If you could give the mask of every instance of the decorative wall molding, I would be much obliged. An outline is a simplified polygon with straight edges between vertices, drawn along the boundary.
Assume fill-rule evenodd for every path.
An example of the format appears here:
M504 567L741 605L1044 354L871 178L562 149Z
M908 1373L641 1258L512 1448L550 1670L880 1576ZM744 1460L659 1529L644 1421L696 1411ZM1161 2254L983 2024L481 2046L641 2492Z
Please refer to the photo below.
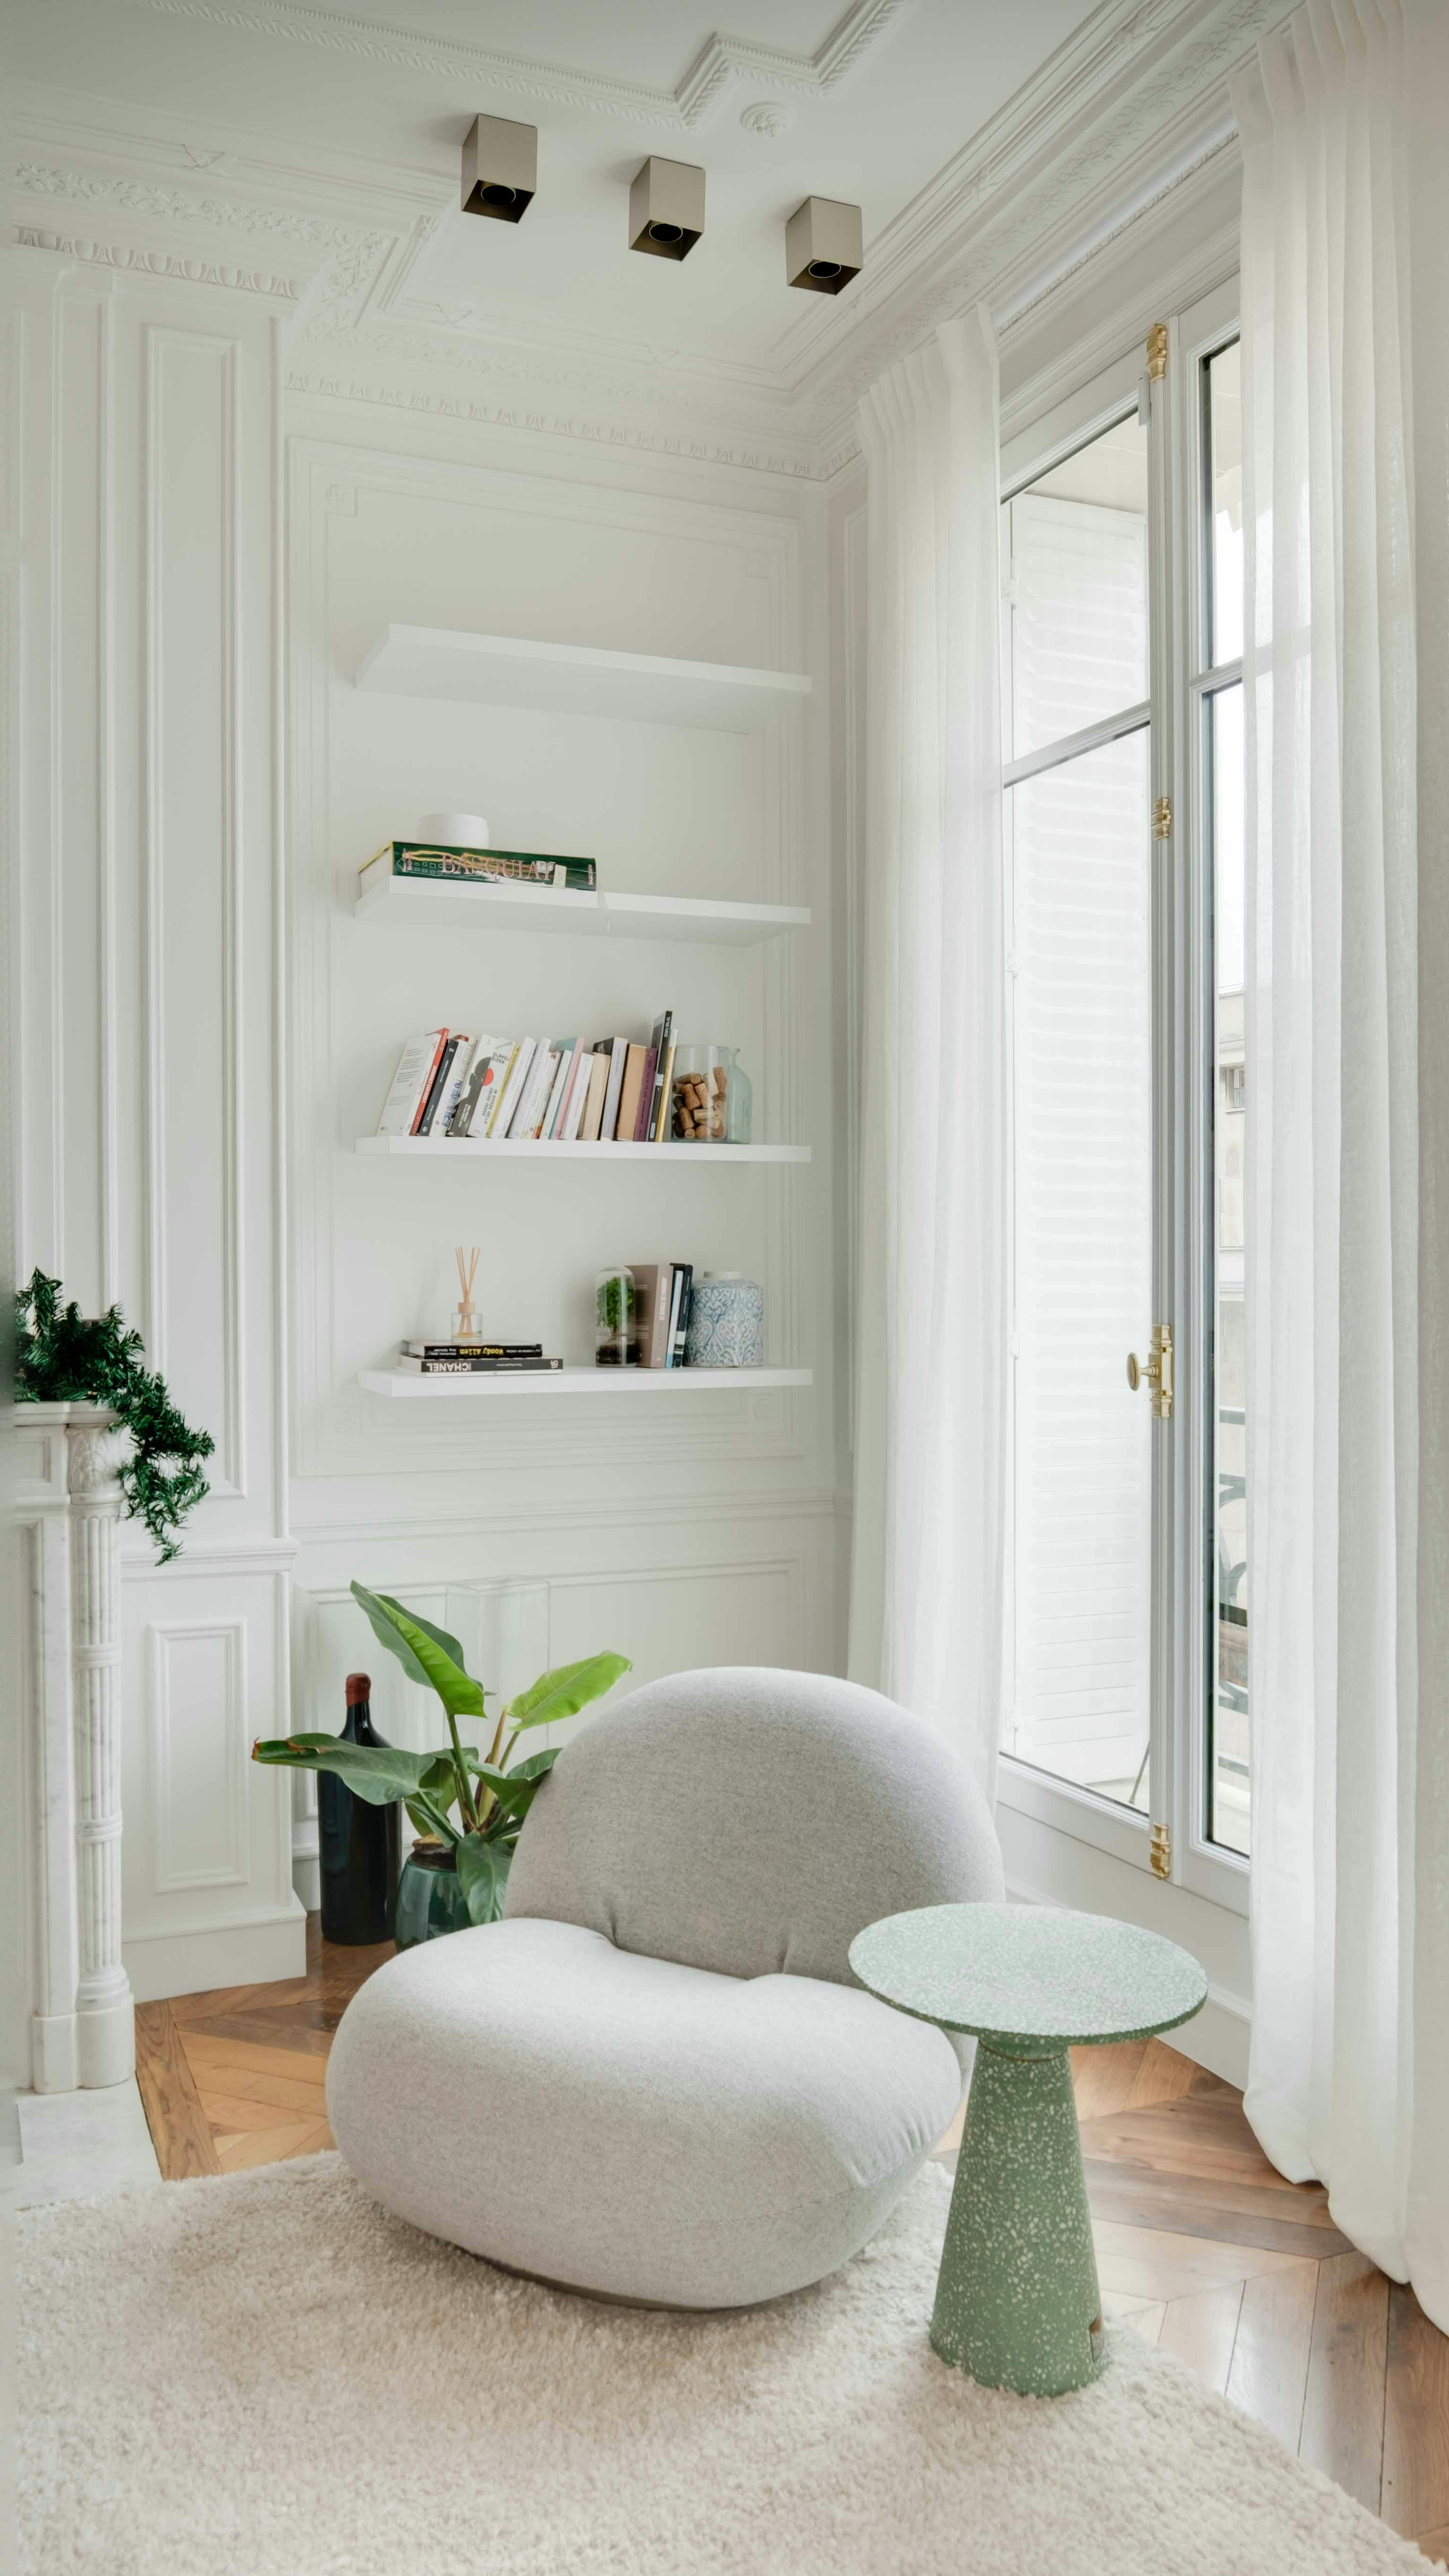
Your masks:
M25 313L18 302L8 301L0 319L0 571L7 579L15 569L20 539L21 509L21 474ZM8 700L0 704L0 725L8 720ZM8 625L0 639L0 653L8 650Z
M857 1326L860 1231L861 1068L864 1038L866 665L868 637L867 509L864 500L847 515L841 533L843 632L842 637L844 717L842 825L844 836L845 1192L844 1231L847 1271L845 1286L845 1447L850 1456L855 1451Z
M398 66L465 84L673 130L693 131L706 124L738 83L746 79L813 96L826 95L854 72L872 47L908 9L912 0L855 0L812 56L717 32L710 36L681 82L674 89L566 68L520 54L438 36L422 37L406 28L289 0L144 0L144 5L169 15Z
M1039 322L1053 302L1078 289L1086 274L1127 243L1139 223L1169 208L1178 214L1205 181L1214 185L1239 163L1237 130L1230 117L1219 122L1168 174L1146 190L1100 230L1072 248L1068 256L1043 269L1020 294L1004 301L996 318L998 334L1004 340Z
M175 1082L195 1079L195 1067L169 1058L168 873L174 865L192 875L212 848L209 833L192 842L190 813L180 825L175 811L192 787L191 735L208 714L215 727L215 859L218 872L220 951L206 963L213 974L219 1054L220 1280L215 1323L220 1349L221 1411L213 1492L245 1496L247 1439L243 1149L244 1066L242 1053L243 891L240 858L239 768L244 720L239 566L241 546L239 343L231 339L149 322L143 326L143 792L146 995L145 1030L148 1240L148 1341L154 1366L167 1368L169 1285L175 1214L167 1198L167 1124ZM211 710L189 695L190 651L183 645L173 657L166 616L178 600L168 576L184 563L187 607L209 554L217 586L219 703ZM215 461L215 523L208 528L168 526L191 498L167 450L167 388L177 407L195 390L194 373L201 362L210 362L201 454ZM180 670L188 672L188 704L177 708L169 694ZM194 456L195 421L178 429L182 449ZM172 745L180 743L182 758L173 772Z
M835 1516L841 1498L833 1489L811 1488L803 1490L765 1489L630 1498L628 1528L657 1527L683 1531L716 1529L724 1523L751 1528L777 1518L797 1524ZM598 1509L592 1498L574 1502L562 1497L546 1506L510 1510L509 1533L530 1539L568 1530L598 1531ZM384 1521L345 1520L308 1523L303 1544L311 1558L324 1550L374 1548L397 1544L397 1523L392 1517ZM481 1512L464 1512L448 1518L409 1517L406 1533L409 1545L444 1538L478 1543L497 1533L497 1518Z
M168 1564L160 1578L168 1588L189 1579L198 1580L221 1576L247 1576L270 1572L283 1575L291 1569L298 1552L298 1542L293 1539L261 1539L218 1545L194 1544L188 1535L180 1555ZM122 1546L123 1569L128 1576L158 1575L151 1544L137 1541Z
M806 481L817 480L821 473L807 439L794 446L747 437L702 436L636 419L609 419L582 407L566 410L527 401L490 401L424 384L386 381L360 367L356 373L314 363L288 366L285 384L289 392L423 416L559 437L595 446Z
M15 229L18 246L40 249L119 271L170 278L254 294L294 304L303 291L298 281L269 272L241 270L229 263L206 261L169 253L141 250L125 244L107 244L22 224Z
M1235 273L1238 265L1239 237L1236 222L1206 233L1187 257L1155 272L1150 288L1137 290L1125 304L1115 304L1106 321L1077 338L1046 365L1015 386L1001 406L1001 435L1003 446L1022 429L1039 420L1110 365L1135 338L1143 340L1154 318L1182 311ZM1029 309L1034 325L1050 310L1051 296ZM1021 326L1013 323L1007 341Z
M247 1843L248 1739L247 1620L242 1616L206 1621L153 1621L147 1624L149 1728L152 1766L151 1843L153 1859L151 1893L160 1897L198 1888L246 1885L249 1876ZM194 1848L197 1821L187 1813L174 1776L173 1759L177 1730L192 1731L206 1719L222 1734L222 1746L209 1746L207 1799L221 1828L223 1847L215 1859L199 1867L187 1858L188 1845ZM215 1641L217 1670L198 1707L176 1709L178 1661L186 1649Z

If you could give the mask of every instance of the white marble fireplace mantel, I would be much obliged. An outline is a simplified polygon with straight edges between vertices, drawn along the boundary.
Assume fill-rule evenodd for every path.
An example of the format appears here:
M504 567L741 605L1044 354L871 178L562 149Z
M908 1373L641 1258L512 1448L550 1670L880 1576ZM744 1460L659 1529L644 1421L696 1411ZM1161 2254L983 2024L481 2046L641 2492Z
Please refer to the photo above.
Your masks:
M118 1534L124 1499L117 1474L127 1443L112 1411L89 1404L24 1404L12 1407L17 1519L28 1542L29 1634L25 1668L28 1741L32 2083L37 2094L123 2084L134 2072L134 2005L121 1954L120 1786L121 1664Z

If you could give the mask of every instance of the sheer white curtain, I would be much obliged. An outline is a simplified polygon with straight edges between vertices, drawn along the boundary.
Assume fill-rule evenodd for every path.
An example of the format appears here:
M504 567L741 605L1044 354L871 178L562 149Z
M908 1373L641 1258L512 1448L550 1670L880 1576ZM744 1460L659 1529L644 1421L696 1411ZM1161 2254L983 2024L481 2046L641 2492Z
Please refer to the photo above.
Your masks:
M1426 1733L1434 1703L1420 1691L1420 1522L1446 1508L1420 1477L1421 1390L1434 1359L1421 1314L1416 598L1404 16L1399 0L1309 0L1267 39L1233 89L1242 142L1247 952L1250 1701L1254 1712L1252 1914L1255 2008L1247 2111L1266 2150L1285 2175L1326 2180L1336 2223L1449 2328L1449 2155L1443 2073L1449 1988L1449 1826Z
M985 308L941 327L931 345L886 372L859 406L868 470L867 796L856 1445L849 1672L938 1721L993 1795L1000 1696L1005 1390L1005 1082L1000 783L997 359Z

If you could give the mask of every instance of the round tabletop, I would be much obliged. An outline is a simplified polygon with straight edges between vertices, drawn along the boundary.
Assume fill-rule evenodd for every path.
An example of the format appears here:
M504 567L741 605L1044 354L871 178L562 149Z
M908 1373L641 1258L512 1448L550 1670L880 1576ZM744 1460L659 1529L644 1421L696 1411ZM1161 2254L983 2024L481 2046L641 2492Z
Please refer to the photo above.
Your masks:
M969 1902L914 1910L877 1921L850 1944L849 1964L866 1990L905 2013L995 2043L1009 2054L1027 2055L1078 2045L1146 2037L1184 2022L1200 2009L1208 1993L1205 1971L1187 1951L1152 1932L1105 1917L1053 1908Z

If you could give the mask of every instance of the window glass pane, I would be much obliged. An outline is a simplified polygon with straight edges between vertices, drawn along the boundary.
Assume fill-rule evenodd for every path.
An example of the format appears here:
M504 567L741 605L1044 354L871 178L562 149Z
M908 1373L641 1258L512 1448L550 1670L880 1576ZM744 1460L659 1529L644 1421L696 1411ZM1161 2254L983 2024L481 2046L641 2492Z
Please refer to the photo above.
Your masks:
M1146 699L1148 688L1147 631L1147 432L1134 417L1104 433L1004 506L1003 553L1010 570L1010 683L1006 704L1007 760L1018 758Z
M1246 1855L1250 1847L1250 1751L1247 1657L1245 1350L1243 706L1240 685L1216 693L1209 702L1215 938L1213 1097L1214 1302L1214 1553L1208 1805L1210 1838Z
M1131 1392L1124 1367L1129 1350L1146 1356L1151 1325L1152 1231L1149 772L1146 728L1015 786L1007 799L1013 913L1014 995L1014 1645L1005 1748L1024 1761L1146 1813L1149 1805L1150 1407L1146 1391Z
M1236 342L1207 361L1211 495L1211 660L1214 665L1235 660L1243 650L1243 564L1240 372L1240 346Z

